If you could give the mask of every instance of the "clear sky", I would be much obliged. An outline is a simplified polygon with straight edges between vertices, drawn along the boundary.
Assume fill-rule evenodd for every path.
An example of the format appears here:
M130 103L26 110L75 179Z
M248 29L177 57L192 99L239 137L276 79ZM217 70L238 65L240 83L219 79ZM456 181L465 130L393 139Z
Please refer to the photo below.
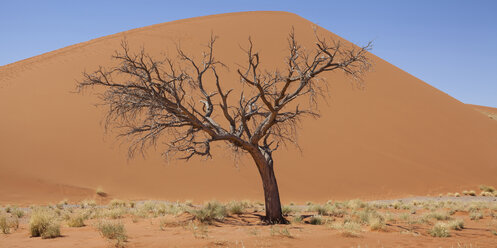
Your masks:
M0 66L70 45L107 35L139 27L191 17L230 12L258 10L277 10L293 12L357 44L363 44L370 40L374 40L373 53L463 102L497 107L497 0L425 0L393 0L389 1L357 0L332 0L320 1L304 0L264 1L208 0L198 1L188 0L158 1L136 0L132 1L126 0L44 1L0 0Z

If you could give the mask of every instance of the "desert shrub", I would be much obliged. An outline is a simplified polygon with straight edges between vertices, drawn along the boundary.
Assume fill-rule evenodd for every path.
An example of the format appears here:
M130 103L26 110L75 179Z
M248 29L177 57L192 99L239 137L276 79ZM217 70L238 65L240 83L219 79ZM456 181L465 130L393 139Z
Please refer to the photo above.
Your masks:
M213 221L222 221L227 215L227 210L225 206L220 203L216 201L211 201L206 204L201 208L197 210L191 210L190 212L194 217L196 219L203 223L210 223Z
M227 205L227 209L230 214L242 214L248 206L244 202L240 202L232 201Z
M454 220L448 223L448 227L453 230L462 230L464 227L464 221L461 219L457 219L455 220Z
M119 244L123 244L122 243L127 241L127 237L125 228L123 224L119 222L104 221L99 223L97 227L100 234L104 237L108 239L116 240L118 245Z
M482 192L488 192L492 193L496 192L496 189L494 187L485 185L480 185L479 187Z
M309 224L314 225L321 225L323 224L323 220L321 216L317 215L318 216L312 216L309 220Z
M57 220L54 212L48 209L42 208L37 208L39 209L34 209L31 215L29 226L30 233L32 237L38 237L40 236L45 239L48 238L54 238L60 236L60 224Z
M108 209L102 214L106 217L108 217L114 219L118 219L124 217L127 213L127 209L123 207L119 207L117 208Z
M473 220L478 220L483 218L483 214L481 212L477 211L471 211L469 214L470 219Z
M18 218L22 218L25 214L23 210L22 210L17 207L13 207L10 212L11 212L12 216L14 216Z
M436 220L450 220L451 218L449 213L447 212L433 212L428 214L428 217Z
M0 229L2 232L2 233L6 234L10 233L10 224L8 220L8 217L4 214L0 214Z
M291 206L286 205L284 206L282 206L282 214L285 216L289 215L295 212L293 207L290 205Z
M107 196L107 194L103 189L103 188L99 186L96 190L96 193L98 196L105 197Z
M86 199L82 201L81 202L80 204L81 208L85 208L96 207L96 203L95 200L91 199Z
M334 222L336 223L332 223L330 226L331 229L339 230L342 235L346 237L359 237L360 235L361 228L360 224L355 222L350 222L338 223Z
M355 200L351 200L347 202L348 209L349 208L354 209L365 208L367 205L367 203L365 203L362 201L358 199L353 199Z
M457 193L454 193L455 198L456 197L460 197L461 196L460 193L456 192Z
M110 201L108 205L115 208L116 207L126 207L127 205L126 201L118 199L114 199Z
M436 237L450 237L449 227L446 223L438 222L428 231L431 236Z
M67 223L68 226L71 227L81 227L85 226L84 221L85 219L83 215L81 214L73 214L75 215L68 216Z
M480 196L491 197L495 196L494 195L494 193L486 191L482 191L480 194Z
M369 218L369 223L368 223L371 230L382 230L384 229L386 225L385 221L383 217L378 215L372 216L374 217Z
M466 191L467 190L463 191L462 192L463 195L472 196L476 196L476 192L474 190Z

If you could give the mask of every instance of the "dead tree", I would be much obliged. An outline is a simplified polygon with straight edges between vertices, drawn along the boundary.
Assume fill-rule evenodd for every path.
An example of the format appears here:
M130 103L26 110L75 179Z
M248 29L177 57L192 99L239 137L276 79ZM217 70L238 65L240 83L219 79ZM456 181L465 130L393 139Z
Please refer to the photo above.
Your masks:
M248 38L248 48L243 50L246 55L246 65L236 70L240 78L241 86L236 89L224 89L219 71L226 66L214 57L214 47L217 37L211 36L206 48L199 59L185 53L181 48L177 48L178 58L167 57L162 60L156 60L142 50L138 54L131 53L126 42L122 42L122 52L116 52L113 58L119 62L118 66L106 69L101 67L93 73L84 73L84 80L78 82L79 89L96 86L104 88L101 98L102 104L108 106L107 124L121 128L121 135L126 137L131 141L130 156L137 151L142 151L150 145L155 145L158 139L163 139L168 146L164 154L179 153L183 159L189 159L195 156L211 157L211 143L218 141L226 142L234 150L248 153L253 159L261 177L264 191L266 212L265 220L269 223L286 223L282 213L278 187L273 168L273 152L286 142L294 142L295 132L299 120L305 116L317 117L316 106L316 98L326 87L327 82L318 76L325 72L340 71L356 79L371 66L366 54L372 43L360 48L350 45L344 45L338 41L328 41L316 35L315 47L307 51L298 43L292 29L288 38L288 56L282 59L285 66L284 70L264 71L260 68L260 54L254 50L252 39Z

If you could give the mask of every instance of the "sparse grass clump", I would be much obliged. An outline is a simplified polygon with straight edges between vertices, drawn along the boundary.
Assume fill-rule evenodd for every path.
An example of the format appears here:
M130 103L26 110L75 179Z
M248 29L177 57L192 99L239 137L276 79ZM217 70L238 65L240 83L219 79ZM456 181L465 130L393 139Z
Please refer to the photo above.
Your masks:
M8 218L5 214L1 214L0 212L0 230L5 234L9 234L10 232L10 224L8 220Z
M75 214L71 216L67 219L67 225L70 227L81 227L85 226L84 221L85 219L83 215L81 214Z
M283 206L282 207L282 214L285 216L287 216L295 212L294 207L293 207L290 205L285 205Z
M81 202L80 204L81 208L89 208L96 207L97 204L96 204L95 200L91 199L86 199L82 201Z
M377 215L370 218L369 219L369 226L372 231L379 230L384 230L386 225L384 218L381 216Z
M191 210L190 212L194 217L196 219L203 223L210 223L214 221L222 221L227 215L227 210L225 206L220 203L216 201L211 201L204 205L201 209L195 210Z
M479 187L482 192L487 192L492 193L496 192L496 190L493 186L481 185Z
M245 209L249 206L244 202L231 201L227 206L227 209L230 214L234 214L238 215L244 213Z
M114 207L114 208L117 207L125 207L127 206L127 202L123 200L115 199L114 199L109 202L109 206Z
M116 240L116 246L118 247L122 247L127 240L127 237L125 228L123 224L119 222L115 222L105 221L99 223L97 228L101 235L107 239Z
M472 196L476 196L476 192L474 190L466 191L467 190L463 191L462 192L463 195Z
M60 235L60 224L57 220L56 214L52 211L48 209L43 208L39 208L33 210L29 224L30 233L32 237L42 237L43 239L59 237Z
M343 223L334 223L330 225L330 228L337 230L339 230L342 235L346 237L359 237L360 235L361 230L361 226L359 223L353 222L347 222Z
M314 225L321 225L323 224L323 220L321 216L317 215L318 216L312 216L309 220L309 224Z
M428 231L431 236L436 237L450 237L449 226L448 224L440 222L438 222Z
M191 221L189 225L189 227L193 234L195 238L200 238L204 239L208 237L208 226L203 223L197 223L193 221Z
M449 213L447 212L433 212L428 214L428 218L431 218L437 220L450 220L451 218Z
M457 219L455 220L454 220L448 223L448 227L453 230L462 230L464 227L464 221L461 219Z
M481 212L477 211L471 211L469 214L470 219L473 220L479 220L483 218L483 214Z
M270 231L271 236L281 236L289 238L293 238L293 237L287 228L280 228L273 226L271 226Z

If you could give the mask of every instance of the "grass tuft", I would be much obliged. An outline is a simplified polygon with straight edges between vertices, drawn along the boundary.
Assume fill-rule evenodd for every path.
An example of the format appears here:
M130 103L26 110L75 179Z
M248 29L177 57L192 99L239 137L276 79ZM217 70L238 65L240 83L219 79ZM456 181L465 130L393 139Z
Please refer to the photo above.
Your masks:
M438 222L428 231L431 236L436 237L450 237L449 227L448 224L440 222Z
M211 201L204 205L201 209L195 210L191 210L190 212L194 217L196 219L203 223L211 223L214 221L222 221L227 215L227 211L226 206L225 206L220 203L216 201Z
M48 209L44 208L38 208L34 209L31 215L29 226L30 233L32 237L40 237L40 236L44 239L51 238L55 238L60 236L60 224L57 220L56 214L52 211Z

